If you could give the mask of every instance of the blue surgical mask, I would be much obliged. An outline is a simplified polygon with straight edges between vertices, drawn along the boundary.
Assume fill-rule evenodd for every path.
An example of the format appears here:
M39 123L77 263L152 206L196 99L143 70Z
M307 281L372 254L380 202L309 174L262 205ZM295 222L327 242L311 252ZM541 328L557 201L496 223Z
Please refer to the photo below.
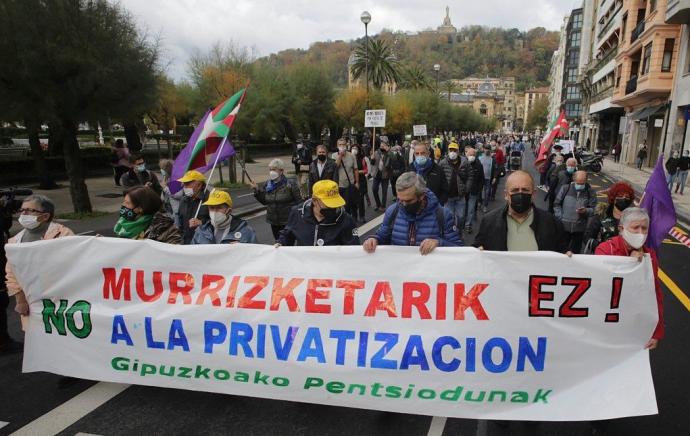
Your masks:
M146 166L145 164L141 164L136 166L136 171L141 172L147 171L146 170Z
M573 174L575 172L576 168L574 167L567 167L566 169L568 173Z
M426 164L428 160L428 157L424 156L416 156L415 158L415 162L416 164L421 166Z
M581 191L585 189L586 185L584 184L577 184L576 182L575 187L575 188L577 191Z

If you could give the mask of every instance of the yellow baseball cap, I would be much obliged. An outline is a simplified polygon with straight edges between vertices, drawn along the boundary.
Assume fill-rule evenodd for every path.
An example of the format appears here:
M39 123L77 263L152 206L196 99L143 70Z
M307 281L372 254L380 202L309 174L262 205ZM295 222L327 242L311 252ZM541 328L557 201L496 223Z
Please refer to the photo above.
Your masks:
M218 206L224 204L228 205L231 208L233 204L231 196L226 192L221 190L213 190L209 196L208 200L202 204L208 206Z
M206 182L206 178L201 172L194 170L190 170L185 173L183 177L177 180L177 181L182 183L186 183L194 181Z
M312 189L313 193L313 197L315 197L322 201L327 208L338 208L345 205L345 200L339 195L339 187L337 183L331 180L323 180L314 184Z
M454 149L459 150L459 145L456 143L453 142L448 145L448 149Z

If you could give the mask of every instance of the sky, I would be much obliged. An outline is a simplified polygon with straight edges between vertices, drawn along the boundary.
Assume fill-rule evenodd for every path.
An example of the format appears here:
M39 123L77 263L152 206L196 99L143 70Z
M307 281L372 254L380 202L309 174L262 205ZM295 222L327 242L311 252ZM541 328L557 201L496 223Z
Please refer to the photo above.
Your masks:
M563 16L576 6L575 0L464 0L453 2L446 0L253 0L119 0L120 4L131 13L140 29L153 36L159 35L161 39L162 61L168 75L177 80L187 79L189 57L198 50L204 52L216 42L232 42L241 47L250 47L259 58L289 48L308 48L311 43L318 41L353 39L364 35L364 26L360 20L360 14L366 10L372 17L368 32L374 35L383 29L417 31L441 25L445 16L445 8L449 5L451 22L457 28L474 24L525 30L540 26L552 30L559 30Z

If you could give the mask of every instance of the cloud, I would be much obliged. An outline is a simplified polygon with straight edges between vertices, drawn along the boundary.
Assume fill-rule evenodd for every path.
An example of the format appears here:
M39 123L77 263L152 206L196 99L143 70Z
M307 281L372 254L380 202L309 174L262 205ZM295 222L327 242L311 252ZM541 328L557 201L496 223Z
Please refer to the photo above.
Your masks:
M195 50L205 50L216 42L234 41L238 45L254 48L260 57L288 48L306 48L313 42L331 40L350 40L364 34L364 28L359 18L362 11L367 10L373 15L369 30L372 35L384 29L415 31L439 26L443 20L448 0L429 0L424 2L409 0L381 0L373 1L351 0L234 0L121 0L120 4L132 14L140 28L161 37L163 60L169 75L178 80L186 77L188 59ZM573 7L573 0L533 0L527 1L497 0L465 1L450 4L450 18L456 27L475 24L490 26L527 29L539 26L558 31L564 15Z

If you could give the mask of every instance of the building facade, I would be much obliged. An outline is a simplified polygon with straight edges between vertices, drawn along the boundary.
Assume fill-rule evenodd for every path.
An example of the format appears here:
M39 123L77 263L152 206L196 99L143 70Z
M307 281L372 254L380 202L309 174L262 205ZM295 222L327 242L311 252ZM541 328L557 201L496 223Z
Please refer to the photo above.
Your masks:
M648 151L644 165L652 166L665 147L664 132L668 131L668 117L670 113L670 100L678 58L681 26L677 24L668 24L666 20L667 0L623 0L622 18L618 50L616 57L616 69L612 103L622 106L626 113L623 130L621 159L627 163L633 163L641 146L645 145Z
M561 84L562 84L560 107L565 110L565 115L569 125L569 129L568 136L578 142L582 111L582 101L579 77L580 61L580 54L582 38L583 18L583 8L576 8L570 14L566 28L566 35L563 72Z
M452 80L458 92L459 95L468 95L472 96L473 107L481 114L490 117L494 117L499 121L502 131L506 133L511 133L514 129L514 124L517 117L516 106L516 82L515 77L488 78L468 77L470 78ZM453 102L453 98L451 94L451 102Z
M666 140L667 149L683 151L690 150L690 134L688 126L690 117L690 0L669 0L666 12L666 23L680 25L682 26L680 40L679 53L675 71L675 81L671 99L671 103Z
M549 87L541 87L539 88L535 88L529 89L525 91L523 100L520 106L521 112L519 110L518 113L519 117L524 120L525 123L527 123L528 118L534 107L537 102L538 101L545 98L548 98L549 94ZM539 126L540 128L545 126Z
M566 15L561 26L560 33L559 46L557 50L553 53L550 74L549 99L549 122L556 119L560 115L561 107L562 87L565 56L565 46L567 38L567 26L569 19L569 15Z

